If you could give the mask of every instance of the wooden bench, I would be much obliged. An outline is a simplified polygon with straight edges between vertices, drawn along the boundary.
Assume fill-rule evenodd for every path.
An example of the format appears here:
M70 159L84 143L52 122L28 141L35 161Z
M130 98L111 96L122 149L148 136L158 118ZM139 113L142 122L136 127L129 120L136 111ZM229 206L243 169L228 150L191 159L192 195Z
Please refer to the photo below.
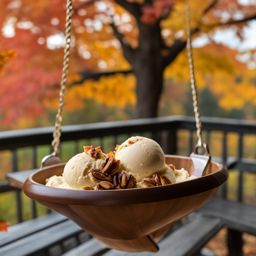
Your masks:
M89 235L84 233L81 228L65 217L59 214L55 213L50 213L48 215L24 222L10 227L8 233L0 233L0 255L12 256L25 255L56 255L56 253L50 252L51 246L54 250L54 245L60 244L65 241L71 238L75 238L74 244L81 243L81 241L76 241L80 239L83 241L89 238ZM60 246L64 247L63 245Z
M228 237L227 241L228 243L229 255L235 256L238 255L243 255L243 247L242 234L247 233L256 236L256 206L252 205L247 205L243 203L231 201L219 198L215 198L210 201L205 206L200 209L200 212L206 216L210 216L216 218L220 218L225 225L228 229Z
M79 255L107 255L111 256L118 255L169 255L170 251L176 252L171 255L192 255L197 252L224 226L220 219L202 216L198 214L193 214L186 223L172 232L159 243L160 251L156 254L145 253L131 254L108 249L95 239L91 239L88 234L81 230L81 228L65 217L56 213L51 213L47 215L12 226L8 233L0 233L0 255L12 256L31 255L35 255L39 256L44 255L61 255L70 248L75 247L76 248L64 254L68 256ZM75 238L75 242L68 246L63 246L63 241L66 241L70 238ZM59 248L52 250L56 244L60 244ZM85 243L77 247L82 241ZM196 236L194 230L196 229Z
M96 255L113 256L170 256L168 255L177 256L184 256L193 255L199 252L202 247L223 227L223 223L219 219L215 218L207 217L197 214L193 214L185 224L175 230L162 240L159 244L160 251L156 253L128 253L122 252L115 250L109 250L103 245L99 242L93 239L64 254L66 256L79 256L83 255L90 256Z

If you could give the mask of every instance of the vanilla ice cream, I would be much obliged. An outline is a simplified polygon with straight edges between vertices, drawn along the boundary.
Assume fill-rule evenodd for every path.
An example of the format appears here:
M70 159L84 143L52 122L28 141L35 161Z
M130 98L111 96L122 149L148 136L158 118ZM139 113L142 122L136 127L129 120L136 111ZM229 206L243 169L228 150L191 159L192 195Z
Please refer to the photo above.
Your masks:
M69 186L64 180L63 176L57 176L55 175L46 180L46 186L50 187L61 188L71 189L73 188Z
M94 180L90 174L90 171L94 169L102 169L106 161L106 157L102 154L100 158L96 158L92 157L89 153L85 152L82 152L72 157L66 164L64 168L63 175L64 180L70 187L74 188L91 187L96 185L97 181Z
M176 177L174 172L168 165L166 171L161 175L164 176L172 183L170 184L173 184L177 182L176 180Z
M137 136L135 136L128 139L119 146L115 154L115 158L120 161L121 167L127 172L135 177L139 181L146 177L148 177L157 172L159 173L164 172L169 169L165 162L165 158L164 153L159 144L153 140L148 138Z
M175 169L175 170L174 174L175 172L176 183L178 183L189 180L196 178L196 177L192 175L191 177L189 173L189 172L183 168L179 169Z

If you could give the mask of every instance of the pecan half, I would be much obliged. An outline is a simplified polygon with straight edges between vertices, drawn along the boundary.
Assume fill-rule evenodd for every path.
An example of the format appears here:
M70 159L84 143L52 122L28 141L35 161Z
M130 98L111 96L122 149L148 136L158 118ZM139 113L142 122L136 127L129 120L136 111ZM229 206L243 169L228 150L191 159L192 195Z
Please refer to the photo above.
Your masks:
M98 184L101 189L106 189L104 190L112 189L114 187L112 183L108 181L102 181Z
M129 175L127 184L126 188L135 188L136 186L136 179L131 175Z
M122 188L126 188L127 183L128 179L128 177L125 173L121 173L120 183L120 187Z
M161 183L160 176L159 174L154 174L153 177L157 186L162 185Z
M128 174L124 172L116 174L113 177L113 184L115 188L123 189L128 188L132 188L136 187L136 180L133 176Z
M161 185L166 185L171 184L171 182L168 178L164 176L160 176Z
M144 177L143 182L146 187L152 187L157 185L155 179L153 178L145 178Z
M102 170L101 171L105 174L112 175L118 170L120 161L118 160L113 159L115 158L110 157L109 156L106 160L105 164Z
M91 173L94 179L95 178L97 180L106 181L110 181L111 183L111 177L109 177L107 176L98 169L94 169L90 171L92 172Z

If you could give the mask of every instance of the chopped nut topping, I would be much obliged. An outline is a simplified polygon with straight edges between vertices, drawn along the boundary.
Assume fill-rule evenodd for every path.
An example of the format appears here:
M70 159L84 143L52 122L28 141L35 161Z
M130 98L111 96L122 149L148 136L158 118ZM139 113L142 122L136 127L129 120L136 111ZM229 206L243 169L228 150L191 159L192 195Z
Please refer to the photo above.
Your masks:
M128 188L135 188L136 186L136 180L133 176L128 174L124 172L120 173L118 173L114 175L113 180L113 184L115 188L119 188L123 189Z
M123 173L121 175L121 180L120 184L121 188L126 188L127 182L127 175Z
M144 178L142 182L143 184L144 185L146 186L144 187L152 187L156 186L156 184L155 179L151 178Z
M101 158L102 154L103 154L101 146L96 147L92 146L84 146L84 151L89 154L90 154L92 158L98 159Z
M118 171L119 166L120 162L119 160L115 160L115 159L110 157L108 158L107 158L104 166L102 170L101 171L105 174L109 175L113 175L116 171Z
M108 158L114 158L115 156L115 151L110 151L112 152L109 152L106 154Z
M108 189L112 189L114 187L112 183L108 181L102 181L98 184L100 188L108 190Z
M142 180L142 184L146 187L149 187L158 186L171 184L170 180L166 177L162 175L159 175L157 172L155 175L154 173L151 177L145 178Z
M161 185L166 185L171 184L171 182L168 178L164 176L160 176Z
M93 177L97 180L107 181L111 181L111 178L106 175L103 173L98 169L94 169L90 171L92 172L91 173Z
M136 186L136 179L131 175L129 175L128 182L126 188L135 188Z
M159 174L154 174L153 177L157 186L161 185L161 182Z

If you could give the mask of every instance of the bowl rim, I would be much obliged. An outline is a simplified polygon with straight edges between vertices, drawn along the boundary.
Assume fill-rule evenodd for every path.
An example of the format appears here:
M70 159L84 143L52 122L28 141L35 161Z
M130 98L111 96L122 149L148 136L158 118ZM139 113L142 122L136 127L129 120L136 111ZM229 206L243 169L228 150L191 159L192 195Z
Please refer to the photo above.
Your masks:
M132 204L149 203L178 198L191 196L192 195L205 192L209 190L215 189L225 182L227 179L227 172L223 166L215 161L211 161L211 163L217 166L218 170L205 176L183 182L162 186L146 188L135 188L119 190L78 190L48 187L33 180L33 177L39 173L54 167L59 167L64 165L64 163L42 168L30 175L23 185L24 193L29 197L38 201L44 201L62 204L81 204L105 206L110 205L121 205ZM187 160L191 160L190 157L174 155L165 155L165 157L178 158Z

